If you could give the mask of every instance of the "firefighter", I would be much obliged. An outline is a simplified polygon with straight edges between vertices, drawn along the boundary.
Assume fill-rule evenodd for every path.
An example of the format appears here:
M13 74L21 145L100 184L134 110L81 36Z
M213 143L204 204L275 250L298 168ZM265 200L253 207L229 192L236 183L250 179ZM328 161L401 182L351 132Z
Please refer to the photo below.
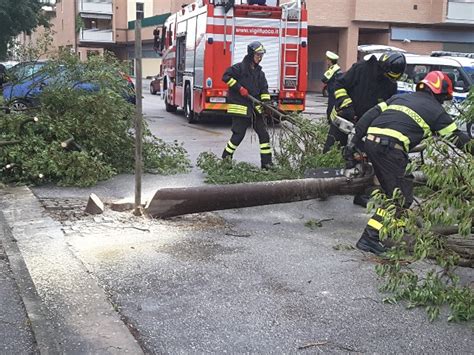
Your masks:
M261 167L266 169L272 166L272 156L270 142L270 138L266 128L266 124L263 115L263 108L260 104L254 107L248 96L249 94L262 101L269 101L270 99L266 77L259 64L266 52L261 42L256 41L249 44L247 48L247 53L242 62L236 64L228 68L223 75L223 81L229 86L227 114L232 115L232 135L225 148L222 155L223 159L228 158L232 159L233 154L244 138L247 128L252 125L258 136L260 145Z
M334 92L335 84L336 79L341 75L341 71L340 67L338 63L339 56L337 54L330 51L326 52L327 69L321 80L327 87L328 97L327 116L329 124L330 122L330 114L334 106L335 102Z
M354 64L346 73L335 80L335 105L330 115L332 122L339 116L353 123L355 123L365 112L378 103L386 100L397 92L397 85L396 81L404 72L406 65L405 55L397 52L389 54L384 54L377 60L376 56L371 56L367 61L362 60ZM322 152L327 152L337 141L344 147L347 143L347 134L342 132L332 123Z
M416 93L396 95L385 102L380 103L365 113L355 126L355 132L354 136L345 149L346 160L351 161L357 146L361 147L362 137L366 137L363 148L372 164L376 175L385 194L391 197L396 187L400 190L404 198L403 208L409 208L413 200L413 193L412 180L404 174L409 161L408 152L423 139L434 133L442 137L448 138L459 148L466 149L466 144L471 140L468 136L460 131L442 106L443 101L452 100L453 84L448 75L439 71L432 71L421 81L416 85ZM386 247L379 241L379 231L382 226L383 217L385 210L377 209L376 213L372 216L356 246L359 249L377 254L385 253ZM473 153L472 145L469 153Z
M152 43L155 45L153 45L155 52L159 53L158 52L160 49L160 31L158 25L153 31L154 42Z

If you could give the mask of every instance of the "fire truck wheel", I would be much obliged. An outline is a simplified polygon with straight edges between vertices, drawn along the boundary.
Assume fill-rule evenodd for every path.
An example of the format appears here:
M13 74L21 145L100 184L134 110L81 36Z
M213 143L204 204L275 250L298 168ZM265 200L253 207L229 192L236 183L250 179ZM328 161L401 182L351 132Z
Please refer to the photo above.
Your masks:
M168 97L167 92L165 92L164 97L165 102L165 106L166 112L176 112L177 108L177 106L173 105L168 102Z
M191 93L190 86L188 85L185 90L185 103L184 110L185 116L189 123L195 123L197 122L197 118L191 107Z

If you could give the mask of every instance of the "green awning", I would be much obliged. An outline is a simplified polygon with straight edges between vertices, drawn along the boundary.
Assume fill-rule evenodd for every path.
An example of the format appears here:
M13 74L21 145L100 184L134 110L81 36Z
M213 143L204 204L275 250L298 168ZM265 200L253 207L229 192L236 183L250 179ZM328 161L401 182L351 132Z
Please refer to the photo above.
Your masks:
M166 13L164 14L156 15L151 17L145 18L142 21L142 28L146 27L150 27L152 26L154 27L162 25L171 14L172 13ZM135 29L135 21L129 21L128 24L128 30Z

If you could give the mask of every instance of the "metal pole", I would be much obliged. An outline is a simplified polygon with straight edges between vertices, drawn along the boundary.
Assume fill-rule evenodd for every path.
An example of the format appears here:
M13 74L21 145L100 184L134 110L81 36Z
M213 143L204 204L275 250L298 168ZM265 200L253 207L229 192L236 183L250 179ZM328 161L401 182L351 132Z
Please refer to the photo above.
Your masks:
M135 62L136 82L135 86L136 92L136 102L135 125L135 198L134 215L141 215L141 203L142 181L142 169L143 165L142 152L142 129L143 125L142 104L142 53L141 30L141 25L142 13L137 11L137 14L135 24Z

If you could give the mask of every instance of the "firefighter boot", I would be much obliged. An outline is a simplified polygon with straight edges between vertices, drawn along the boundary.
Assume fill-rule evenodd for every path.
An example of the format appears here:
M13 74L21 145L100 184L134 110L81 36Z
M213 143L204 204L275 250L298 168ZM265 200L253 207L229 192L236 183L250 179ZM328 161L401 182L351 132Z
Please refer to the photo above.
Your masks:
M357 248L363 251L370 252L379 255L385 253L387 249L381 242L379 239L378 233L376 230L369 227L366 227L362 235L356 245Z
M365 208L366 208L369 201L371 197L372 192L379 188L371 186L373 187L371 187L367 188L363 193L359 195L355 195L353 200L353 204L361 206Z
M222 154L222 158L223 160L225 159L232 160L232 156L234 155L230 153L226 150L224 150Z
M261 154L261 168L266 170L271 169L272 166L273 168L272 155L270 154Z
M368 203L371 197L365 194L361 194L363 195L358 195L354 196L353 203L353 204L358 205L362 207L366 208Z
M234 144L229 140L222 154L222 159L227 159L232 160L233 154L237 148L237 145Z
M260 143L260 148L261 164L261 168L266 170L270 169L273 165L272 160L272 155L271 150L270 143L266 142L267 143Z

